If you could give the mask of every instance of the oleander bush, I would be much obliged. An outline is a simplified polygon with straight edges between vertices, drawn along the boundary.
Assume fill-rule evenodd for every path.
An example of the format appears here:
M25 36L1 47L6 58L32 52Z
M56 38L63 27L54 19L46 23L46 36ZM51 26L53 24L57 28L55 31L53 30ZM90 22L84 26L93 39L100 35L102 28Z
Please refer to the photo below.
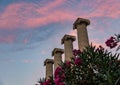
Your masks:
M117 53L113 54L107 50L105 50L102 46L96 47L91 45L81 52L82 51L74 49L73 52L74 56L75 57L71 58L71 61L67 61L63 62L62 63L55 71L53 77L49 77L51 78L47 80L41 80L39 81L40 85L119 85L120 83L120 65L119 54ZM117 47L116 51L118 51L120 48L120 44L119 46L120 40L120 34L119 34L114 37L111 37L105 42L107 46L111 48L112 49L116 47Z

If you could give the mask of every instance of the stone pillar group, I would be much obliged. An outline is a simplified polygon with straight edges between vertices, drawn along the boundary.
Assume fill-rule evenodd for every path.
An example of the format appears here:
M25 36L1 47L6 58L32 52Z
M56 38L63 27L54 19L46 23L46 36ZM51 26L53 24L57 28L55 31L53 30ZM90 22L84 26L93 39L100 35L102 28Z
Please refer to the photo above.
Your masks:
M65 61L70 61L73 56L73 41L77 40L76 39L76 37L74 36L69 35L65 34L61 40L61 44L64 44L64 50L59 48L54 48L52 52L52 56L54 56L54 60L50 59L46 59L44 62L45 67L46 65L46 79L49 79L50 76L53 76L53 62L54 64L54 72L55 70L59 65L60 63L61 65L62 58L62 54L65 53ZM81 51L83 51L88 45L89 47L89 41L87 31L87 27L90 23L90 21L88 19L78 18L77 19L73 24L73 29L77 29L77 30L78 46Z
M61 63L62 59L62 55L64 52L64 50L59 48L54 48L54 50L52 52L52 56L54 56L54 72L55 70Z
M53 63L54 63L52 59L46 59L44 62L44 66L46 66L46 78L47 80L51 77L53 76Z
M64 36L61 41L61 44L64 44L65 55L65 59L66 61L70 61L73 56L73 40L74 42L76 38L75 37L75 36L68 35L64 35Z

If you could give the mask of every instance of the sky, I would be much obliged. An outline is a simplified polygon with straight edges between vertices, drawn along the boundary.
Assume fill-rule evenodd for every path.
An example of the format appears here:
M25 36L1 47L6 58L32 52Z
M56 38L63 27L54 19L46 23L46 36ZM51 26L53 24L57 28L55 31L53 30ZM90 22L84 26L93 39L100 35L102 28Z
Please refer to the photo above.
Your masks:
M41 78L45 76L45 68L43 63L46 58L49 58L54 59L51 55L52 50L55 48L65 48L63 47L65 46L61 45L61 41L62 37L66 34L73 35L77 37L76 30L73 30L73 24L75 20L79 17L82 18L89 19L91 23L87 28L89 37L89 42L92 43L97 46L101 45L107 49L104 42L112 35L120 33L120 0L0 0L0 85L33 85ZM76 41L72 43L74 44L74 48L78 49L77 40ZM109 51L115 51L113 50L109 49L111 50Z

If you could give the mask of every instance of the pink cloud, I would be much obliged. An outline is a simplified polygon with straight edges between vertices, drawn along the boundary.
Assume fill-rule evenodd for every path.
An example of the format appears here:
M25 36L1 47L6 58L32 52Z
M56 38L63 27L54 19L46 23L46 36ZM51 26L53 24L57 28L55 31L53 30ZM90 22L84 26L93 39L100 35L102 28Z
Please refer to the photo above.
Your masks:
M15 60L8 58L4 59L2 59L1 58L0 63L2 62L3 63L8 63L6 64L13 63L15 62Z
M10 30L13 29L25 27L24 21L28 19L29 18L31 18L28 16L32 16L31 13L34 12L35 8L35 5L34 4L20 3L15 3L8 5L4 10L1 14L0 12L0 21L1 25L0 23L0 29L5 29L5 28Z
M27 27L35 27L42 26L52 23L58 22L62 23L63 22L71 20L69 21L71 21L75 19L75 15L72 14L67 12L66 13L62 11L54 11L56 12L52 12L52 14L50 14L44 17L36 18L31 18L29 19L25 22Z
M57 6L58 6L64 3L66 0L55 0L54 2L50 2L50 3L41 8L36 9L37 12L41 14L45 14L50 12L49 11Z
M105 48L106 48L106 46L104 42L100 42L103 40L97 39L91 39L89 43L92 43L93 46L99 47L100 45Z
M46 11L50 11L48 10L64 2L64 0L58 0L52 3L46 4L48 5L42 8L41 7L37 8L35 7L39 4L34 4L20 3L16 3L8 5L5 9L3 13L0 14L0 24L1 22L0 27L0 29L6 28L8 29L12 29L20 27L18 26L25 28L27 28L28 25L28 27L30 26L26 23L24 23L30 21L28 20L32 21L30 20L35 20L37 24L39 21L40 23L39 23L41 27L41 23L42 25L44 24L40 22L41 18L44 22L46 20L47 22L47 19L45 19L46 16L42 17L37 17L34 15L31 14L34 13L39 13L41 16L41 12ZM49 17L49 15L48 13L47 17ZM30 17L32 16L35 18Z
M57 6L63 3L66 0L58 0L52 3L50 3L46 6L42 7L43 8L36 6L39 4L33 4L21 3L17 3L11 4L5 8L4 12L0 14L0 29L5 29L3 28L9 29L24 28L24 29L36 27L45 25L56 22L62 22L64 21L73 19L75 17L73 13L72 15L72 13L68 11L69 12L65 12L62 10L61 9L57 11L55 9L53 12L53 9ZM42 17L43 12L45 12L43 16ZM48 11L51 9L52 11Z
M89 2L83 1L84 5L86 4L86 6L89 5L87 6L93 10L87 15L85 16L90 17L107 17L115 19L113 18L119 18L120 16L120 6L119 5L120 1L118 0L105 0L107 1L102 0L100 1L96 0L94 1L90 2L92 1ZM82 3L79 4L82 5Z
M1 13L0 20L0 24L1 22L0 27L1 29L5 28L9 28L10 29L14 28L18 26L20 22L20 20L19 16L17 12L19 11L19 8L23 5L19 4L13 4L11 5L10 5L5 9L3 13Z
M8 36L0 37L0 42L3 43L1 42L8 43L13 43L15 41L16 37L14 35L10 35Z
M26 37L23 41L24 44L27 44L29 41Z
M21 61L24 63L31 63L32 61L33 60L26 59Z
M44 55L48 53L44 50L43 51L42 49L41 54L45 54Z
M105 44L96 42L92 42L92 45L97 47L101 46L105 48L106 48Z
M81 2L73 1L60 0L56 0L53 2L47 2L47 5L41 6L39 6L43 3L36 3L38 4L32 3L14 3L7 6L1 14L0 12L0 29L5 29L3 28L10 29L17 29L15 28L25 29L38 27L46 25L53 23L59 22L60 23L64 23L68 21L73 21L78 17L88 18L95 17L105 17L114 18L119 18L120 16L120 7L119 5L120 1L118 0L111 0L105 1L103 0L99 1L95 0L91 2L92 1L81 0ZM73 6L73 9L67 7L67 5L69 5ZM80 3L72 5L69 3L74 3L72 2L76 3ZM66 6L66 7L67 8L63 8L62 6ZM73 5L77 5L76 8L74 8L75 6ZM88 9L85 9L86 8ZM75 9L77 10L74 10Z
M70 30L69 34L68 32L69 35L76 36L77 38L77 31L75 30Z

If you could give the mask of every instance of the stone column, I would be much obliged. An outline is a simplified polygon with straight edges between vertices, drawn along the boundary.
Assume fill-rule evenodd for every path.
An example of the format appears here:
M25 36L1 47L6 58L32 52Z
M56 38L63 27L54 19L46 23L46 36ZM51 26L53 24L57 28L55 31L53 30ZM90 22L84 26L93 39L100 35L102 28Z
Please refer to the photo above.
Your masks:
M75 36L68 35L64 35L64 36L61 41L61 44L64 44L65 55L65 59L66 61L70 61L73 56L73 41L77 40L76 39Z
M84 48L85 50L85 47L89 46L89 42L87 30L87 25L91 24L90 23L90 21L88 19L78 18L77 19L74 23L73 25L73 29L77 29L78 43L79 48L82 52Z
M59 48L54 48L54 50L52 52L52 56L54 56L54 72L55 70L61 63L62 59L62 55L64 52L64 50Z
M48 80L51 75L52 78L53 74L53 63L54 63L52 59L46 59L44 62L44 66L46 66L46 80Z

